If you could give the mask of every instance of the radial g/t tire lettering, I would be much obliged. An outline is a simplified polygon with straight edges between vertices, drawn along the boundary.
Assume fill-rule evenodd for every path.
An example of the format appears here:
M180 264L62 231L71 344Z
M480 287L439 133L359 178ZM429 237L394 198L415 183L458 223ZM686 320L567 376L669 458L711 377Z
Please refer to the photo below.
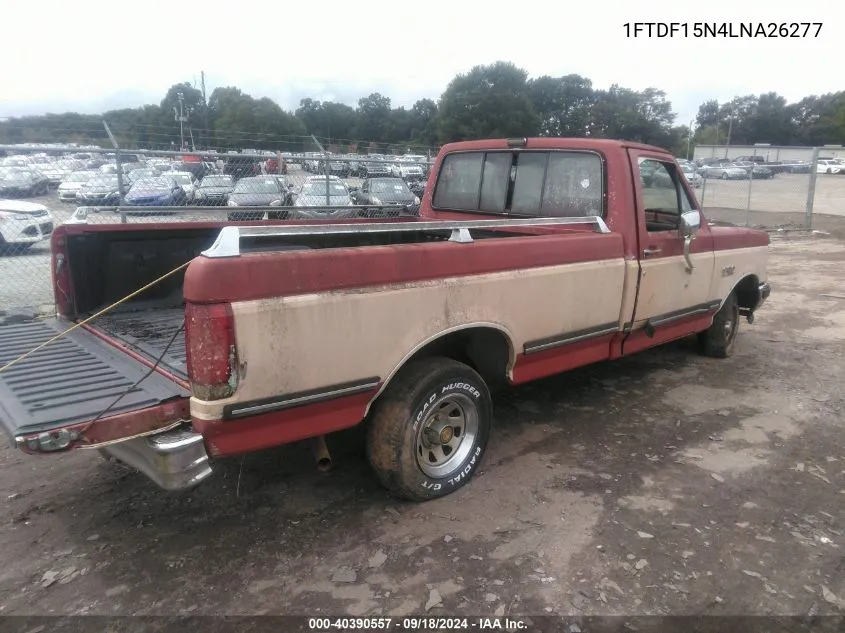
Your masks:
M489 390L481 377L468 365L446 358L429 358L411 363L396 375L374 406L367 439L368 458L379 480L392 494L409 500L424 501L445 496L465 485L478 469L485 452L491 429L492 407Z

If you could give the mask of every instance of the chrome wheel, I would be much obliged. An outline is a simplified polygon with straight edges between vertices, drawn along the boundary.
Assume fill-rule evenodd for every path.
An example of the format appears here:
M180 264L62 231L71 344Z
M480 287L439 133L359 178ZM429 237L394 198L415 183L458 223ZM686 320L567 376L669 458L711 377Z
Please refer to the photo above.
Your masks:
M428 416L420 426L416 437L415 452L419 468L429 477L440 478L447 476L451 471L460 467L473 449L479 427L479 416L475 403L468 397L462 394L451 393L435 401Z

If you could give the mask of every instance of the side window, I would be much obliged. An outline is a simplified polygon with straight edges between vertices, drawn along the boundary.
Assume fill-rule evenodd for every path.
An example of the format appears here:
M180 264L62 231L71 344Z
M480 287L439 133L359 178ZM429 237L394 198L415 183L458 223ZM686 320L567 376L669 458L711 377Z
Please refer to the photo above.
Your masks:
M499 213L503 213L506 206L512 160L511 152L486 153L481 190L480 210Z
M519 154L511 208L512 213L536 216L540 214L540 210L543 194L543 186L548 158L548 152Z
M479 194L484 156L481 152L451 154L445 157L438 180L433 202L435 207L460 210L477 210L479 205Z
M639 168L643 194L643 206L646 217L647 230L652 231L677 230L680 214L692 210L694 206L681 182L675 165L652 159L639 158Z
M552 152L549 159L540 215L544 217L602 216L602 195L603 191L601 161L597 155L576 153Z

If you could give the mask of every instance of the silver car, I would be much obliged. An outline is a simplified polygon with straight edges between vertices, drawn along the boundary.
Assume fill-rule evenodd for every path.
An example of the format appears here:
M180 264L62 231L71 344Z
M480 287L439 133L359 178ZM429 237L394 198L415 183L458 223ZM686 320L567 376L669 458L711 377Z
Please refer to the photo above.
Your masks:
M706 178L716 178L724 180L739 179L743 180L749 178L749 170L741 166L736 165L732 163L703 167L698 171Z
M681 168L688 182L695 188L699 188L702 186L704 179L695 169L691 164L687 163L688 164L680 164Z
M353 206L350 193L344 182L335 177L313 177L304 183L296 195L294 202L294 207L326 207Z

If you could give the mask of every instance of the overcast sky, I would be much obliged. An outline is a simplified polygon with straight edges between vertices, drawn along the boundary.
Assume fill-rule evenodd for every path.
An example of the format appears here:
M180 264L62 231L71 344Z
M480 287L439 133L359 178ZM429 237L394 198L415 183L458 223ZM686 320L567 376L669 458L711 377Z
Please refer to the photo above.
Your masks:
M421 97L437 98L455 74L498 60L512 61L533 76L577 73L589 78L598 89L617 83L635 90L653 86L665 90L682 125L693 119L700 103L708 99L728 100L735 95L776 91L790 101L843 88L839 66L843 57L836 3L782 1L778 0L631 1L433 0L376 1L290 0L239 2L145 0L141 2L40 0L14 3L4 8L3 62L0 66L0 117L68 111L93 112L159 102L172 83L198 81L204 69L208 94L217 86L236 86L256 97L268 96L290 111L305 97L355 104L358 97L377 91L391 98L393 106L410 106ZM690 36L695 22L823 22L820 36L794 39L697 39ZM688 22L690 38L626 38L624 22Z

